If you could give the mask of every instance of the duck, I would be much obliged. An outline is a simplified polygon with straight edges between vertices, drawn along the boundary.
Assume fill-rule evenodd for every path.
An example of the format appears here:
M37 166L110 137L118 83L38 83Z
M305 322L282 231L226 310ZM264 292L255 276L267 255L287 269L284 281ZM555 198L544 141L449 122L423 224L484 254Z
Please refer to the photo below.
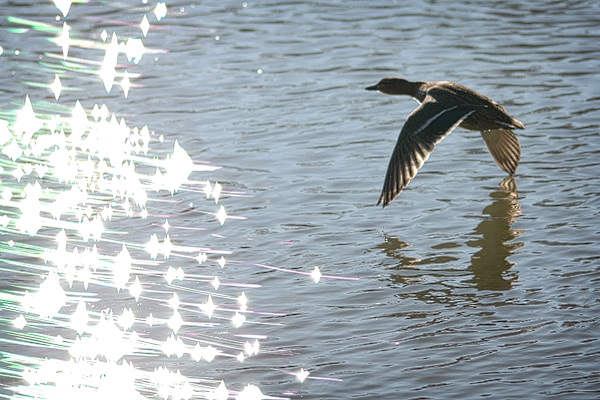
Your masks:
M389 162L382 191L377 205L382 204L383 209L389 205L402 191L415 176L434 150L436 144L446 137L458 126L468 130L480 131L488 150L499 167L513 177L520 162L521 152L520 143L513 129L525 129L525 125L509 115L503 107L493 100L465 86L449 81L436 81L432 82L420 81L413 82L394 77L382 78L377 84L364 89L391 95L409 95L421 103L407 118L400 132Z

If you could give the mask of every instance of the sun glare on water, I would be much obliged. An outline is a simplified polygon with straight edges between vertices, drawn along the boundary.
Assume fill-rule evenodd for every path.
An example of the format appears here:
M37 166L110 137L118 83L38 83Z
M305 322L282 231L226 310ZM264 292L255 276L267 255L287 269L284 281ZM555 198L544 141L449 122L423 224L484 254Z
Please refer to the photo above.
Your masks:
M227 267L228 251L189 245L173 239L178 236L177 215L165 217L160 208L164 201L178 202L178 193L198 193L193 207L206 225L197 230L214 229L237 217L228 214L221 198L230 194L208 176L217 167L194 162L175 138L168 153L153 151L153 144L169 142L169 133L158 134L146 126L129 126L125 119L102 103L87 109L78 101L58 106L55 113L25 93L17 109L0 113L0 270L14 278L0 290L0 377L10 383L10 398L67 399L153 398L172 399L270 399L254 382L228 382L204 372L203 377L185 376L178 367L182 362L210 364L224 358L242 363L248 358L259 356L266 337L253 334L247 323L253 316L247 291L260 285L222 282L218 274ZM141 64L145 54L162 52L146 48L141 37L120 38L116 32L101 31L99 40L81 39L67 20L72 7L86 7L83 1L53 0L60 13L54 26L12 16L7 18L11 24L46 33L56 48L46 55L69 66L71 73L91 74L108 94L119 86L125 102L141 75L127 70L127 65ZM166 2L144 5L139 27L141 36L152 35L152 23L158 24L169 15ZM104 51L103 61L92 68L93 62L69 56L71 47ZM59 73L51 73L47 86L58 103L65 88ZM129 233L135 225L148 227L145 242L136 241ZM305 368L281 372L296 376L296 385L312 378ZM317 266L312 272L288 271L305 275L316 283L325 277ZM215 328L237 331L236 337L220 340ZM193 292L198 303L181 301L181 294ZM148 368L138 361L146 358L161 367ZM5 43L0 43L3 57L13 50ZM285 269L252 263L255 268ZM220 292L224 285L239 292Z

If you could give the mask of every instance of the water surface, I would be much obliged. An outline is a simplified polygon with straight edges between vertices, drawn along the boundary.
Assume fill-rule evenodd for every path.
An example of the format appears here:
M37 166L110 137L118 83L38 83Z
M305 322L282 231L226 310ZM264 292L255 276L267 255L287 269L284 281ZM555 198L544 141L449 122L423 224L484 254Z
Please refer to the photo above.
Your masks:
M86 108L103 101L135 126L146 124L172 142L177 139L193 159L224 166L209 175L228 191L243 195L226 197L228 214L248 218L221 226L209 244L234 252L226 276L261 286L247 291L252 308L265 314L254 316L253 334L269 336L260 344L265 352L242 363L223 361L212 370L184 358L174 362L185 376L220 376L228 382L256 383L266 395L322 399L375 398L594 398L600 391L598 356L600 256L599 214L600 92L600 6L590 1L539 3L471 1L460 5L449 2L248 2L230 1L199 3L172 1L167 18L144 41L144 46L169 51L145 56L127 101L118 90L107 95L99 81L73 75L69 85L84 90L62 92L61 101L68 105L79 99ZM417 104L407 97L386 96L363 90L386 75L416 80L450 80L462 83L498 101L527 128L518 132L523 152L515 179L507 179L490 157L478 133L459 129L442 142L407 189L385 211L376 206L389 156L404 120ZM50 82L52 76L38 57L51 46L42 32L31 33L25 43L2 21L0 83L3 110L21 103L28 92L52 101L52 93L29 87L24 82ZM93 36L121 21L139 24L140 11L118 4L74 4L67 20L79 31ZM58 25L53 5L2 5L2 13ZM318 264L323 273L357 280L323 279L317 286L306 276L257 267L257 263L308 273ZM197 227L200 214L164 204L164 214L180 213L179 226ZM190 230L177 236L183 245L203 246L207 236ZM304 367L316 378L302 383L280 372ZM198 200L194 192L183 192L177 204ZM149 227L129 228L142 241ZM139 358L144 368L157 368L152 359ZM124 32L139 35L138 25L119 28ZM195 335L195 327L183 327L185 334ZM195 293L181 300L195 301Z

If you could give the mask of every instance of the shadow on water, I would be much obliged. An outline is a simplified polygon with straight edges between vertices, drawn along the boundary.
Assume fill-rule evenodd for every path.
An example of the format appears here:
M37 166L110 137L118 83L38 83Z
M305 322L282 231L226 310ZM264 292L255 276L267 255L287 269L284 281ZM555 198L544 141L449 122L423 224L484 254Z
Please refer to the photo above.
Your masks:
M389 257L399 261L393 268L395 272L388 277L396 284L412 285L411 294L426 301L446 302L456 288L474 287L478 290L495 290L502 291L511 289L514 281L518 280L518 274L509 272L514 265L509 259L524 243L515 241L524 231L512 229L513 224L521 214L514 178L509 177L500 182L500 188L491 192L489 196L493 201L482 210L481 221L470 235L477 238L464 241L464 245L478 249L470 258L470 263L466 270L457 267L464 253L456 250L464 246L457 240L436 245L426 258L415 256L411 244L398 238L385 235L385 241L376 247L381 250ZM414 285L423 285L424 292L420 292ZM424 270L421 266L428 266Z

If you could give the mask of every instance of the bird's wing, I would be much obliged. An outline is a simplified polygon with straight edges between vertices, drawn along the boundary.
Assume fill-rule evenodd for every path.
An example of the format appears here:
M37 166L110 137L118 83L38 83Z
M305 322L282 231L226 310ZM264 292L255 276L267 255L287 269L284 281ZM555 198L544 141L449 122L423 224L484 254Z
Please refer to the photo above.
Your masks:
M481 131L481 134L488 149L498 166L511 175L515 173L520 160L521 149L519 141L516 135L510 129L496 129L492 130Z
M400 133L389 163L381 195L377 204L383 203L383 208L391 203L394 199L407 185L428 158L436 145L467 117L482 107L475 105L460 105L450 106L438 103L429 98L409 115Z

